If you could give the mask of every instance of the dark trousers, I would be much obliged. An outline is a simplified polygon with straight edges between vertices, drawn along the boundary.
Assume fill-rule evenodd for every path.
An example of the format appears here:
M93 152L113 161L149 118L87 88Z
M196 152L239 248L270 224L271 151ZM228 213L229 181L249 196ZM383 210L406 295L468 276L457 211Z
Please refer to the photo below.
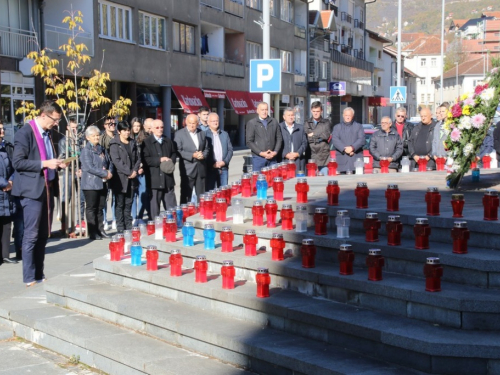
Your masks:
M129 183L126 193L118 192L115 191L115 214L116 218L117 230L120 233L126 230L132 230L132 220L131 211L133 200L133 190L131 187L131 183Z
M41 281L44 277L44 266L45 248L49 234L48 209L46 189L38 200L22 197L20 200L23 211L24 223L24 234L22 246L23 270L23 283L29 283L36 281Z
M22 243L23 241L24 227L23 210L20 201L19 197L14 197L14 203L16 207L16 211L13 218L13 233L14 243L16 251L16 256L18 259L22 259Z
M12 216L0 216L0 242L2 258L10 258L10 240ZM0 262L1 264L1 259Z
M165 210L177 206L177 203L174 189L169 190L165 189L152 189L150 204L152 219L156 218L160 212L160 206L162 202Z
M181 189L180 193L181 195L180 200L182 205L191 201L193 189L194 187L197 197L198 202L199 200L199 196L205 192L205 178L201 178L198 172L195 177L189 176L181 176Z
M83 190L85 198L86 208L86 221L89 238L95 238L96 235L100 235L104 230L103 217L103 209L106 202L107 189L104 188L100 190Z
M260 156L254 155L252 155L252 165L253 171L259 171L263 168L277 163L276 158L269 160Z
M219 187L219 188L228 184L228 168L215 168L211 167L207 169L207 175L205 181L205 191L209 191Z

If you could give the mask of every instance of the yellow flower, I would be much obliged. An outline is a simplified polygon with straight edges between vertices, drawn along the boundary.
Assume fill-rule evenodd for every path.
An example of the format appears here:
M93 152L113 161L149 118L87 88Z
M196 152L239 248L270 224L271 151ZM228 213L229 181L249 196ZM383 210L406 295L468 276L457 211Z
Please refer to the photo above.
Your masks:
M466 105L462 108L462 113L465 115L470 115L470 106Z
M452 119L453 117L452 113L451 112L450 110L447 115L448 119Z
M460 96L460 100L462 100L462 101L468 98L468 94L463 94Z

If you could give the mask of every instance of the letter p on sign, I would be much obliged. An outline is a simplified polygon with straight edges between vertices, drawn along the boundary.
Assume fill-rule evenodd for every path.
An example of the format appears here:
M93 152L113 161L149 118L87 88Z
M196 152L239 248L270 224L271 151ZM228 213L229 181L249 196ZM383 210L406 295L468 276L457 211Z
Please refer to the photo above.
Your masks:
M250 92L267 93L281 93L281 59L270 59L268 60L250 60Z

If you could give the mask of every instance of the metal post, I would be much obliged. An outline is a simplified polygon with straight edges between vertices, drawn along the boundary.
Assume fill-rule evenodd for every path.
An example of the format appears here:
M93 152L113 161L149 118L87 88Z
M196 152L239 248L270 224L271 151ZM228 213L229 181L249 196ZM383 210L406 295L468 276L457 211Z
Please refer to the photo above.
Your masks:
M456 86L457 94L457 98L459 98L460 94L458 83L458 62L455 62L456 68Z
M68 194L69 192L68 187L69 173L69 169L65 167L64 172L64 177L63 177L65 182L64 189L64 195L65 199L64 204L64 210L63 221L66 233L66 237L69 237L69 233L71 232L69 227L68 212ZM67 129L66 132L66 137L65 152L66 158L69 157L69 133Z
M440 102L442 105L443 101L443 84L444 64L444 30L445 10L445 0L442 0L442 13L441 34L441 64L440 83L441 87L440 88L440 98L441 96Z
M263 59L270 59L270 0L263 0L262 2L263 30ZM269 93L263 93L263 101L268 104L268 109L272 108L271 107L271 99Z
M161 86L162 92L162 112L164 127L164 135L169 138L172 139L171 128L171 90L172 92L171 86Z
M398 0L398 30L397 63L397 86L401 86L401 54L402 50L401 45L402 15L402 0ZM399 108L400 104L398 103L396 107Z

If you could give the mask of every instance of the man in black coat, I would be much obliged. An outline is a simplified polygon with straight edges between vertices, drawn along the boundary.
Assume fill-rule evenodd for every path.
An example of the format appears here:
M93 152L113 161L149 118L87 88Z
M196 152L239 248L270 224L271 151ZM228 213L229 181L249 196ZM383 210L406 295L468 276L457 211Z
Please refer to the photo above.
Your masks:
M389 172L397 172L399 167L399 159L401 158L403 151L403 143L399 135L395 129L391 127L392 123L390 117L384 116L381 120L381 125L382 129L375 132L371 137L369 150L374 159L373 164L374 173L380 172L380 160L384 157L388 159L390 163L389 166Z
M307 138L302 125L295 123L295 115L294 110L290 107L286 107L283 114L284 121L280 125L281 132L283 139L283 145L281 155L283 161L291 160L295 161L297 171L305 169L305 154L307 146Z
M27 286L31 286L38 282L45 281L44 266L45 248L50 231L51 216L54 205L53 198L58 192L58 186L57 169L66 167L62 160L56 158L57 155L50 137L50 129L60 122L62 115L62 108L53 101L44 101L40 108L40 114L33 120L26 124L15 134L14 143L14 150L12 163L16 173L12 191L13 196L19 197L24 216L24 234L22 246L23 270L23 281Z
M186 126L175 133L175 139L174 139L179 157L179 168L181 180L180 203L183 204L191 201L193 190L193 187L195 190L198 201L199 196L205 192L206 162L209 152L206 139L206 133L198 128L198 116L191 114L186 117Z
M411 132L413 128L413 124L407 121L407 113L405 107L400 107L396 109L395 120L393 126L401 138L403 143L403 156L409 156L408 145L409 140L411 135Z
M432 156L432 146L435 126L436 124L432 118L432 111L428 108L423 108L420 112L421 122L414 127L411 133L411 136L408 145L409 154L412 161L412 168L418 167L418 160L423 156L427 161L427 169L435 169L435 162Z
M177 204L174 190L175 182L173 172L177 158L175 147L173 142L163 134L164 126L162 120L154 120L152 123L152 134L144 140L142 149L145 166L146 185L151 189L150 202L151 214L154 219L160 213L160 205L162 201L165 209L176 206ZM173 171L170 173L166 173L161 169Z
M325 175L327 174L327 167L330 157L330 147L329 143L332 130L332 126L330 121L322 116L323 112L321 101L316 101L311 104L311 111L312 117L305 122L304 127L311 153L311 159L314 159L318 167L319 172Z
M257 111L258 117L251 120L246 124L246 144L250 149L252 153L252 161L253 171L259 171L264 167L277 163L277 156L282 146L282 136L278 122L273 118L268 116L268 104L264 102L260 102L257 106Z

